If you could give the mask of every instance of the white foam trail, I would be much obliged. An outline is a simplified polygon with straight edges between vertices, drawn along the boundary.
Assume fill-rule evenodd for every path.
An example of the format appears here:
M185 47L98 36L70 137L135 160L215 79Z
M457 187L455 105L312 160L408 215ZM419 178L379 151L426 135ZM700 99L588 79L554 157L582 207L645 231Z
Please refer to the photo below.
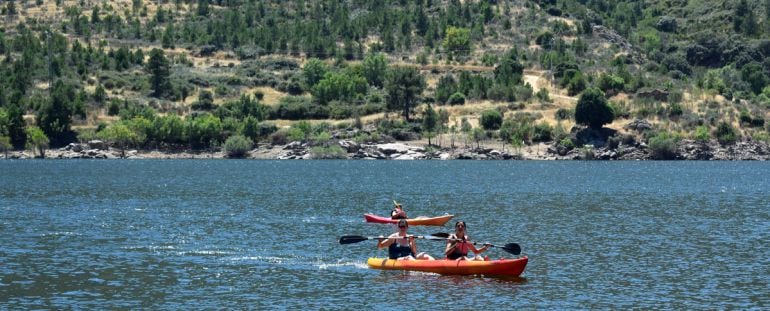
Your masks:
M235 253L227 251L207 250L194 250L192 251L182 251L177 253L180 255L231 255Z
M342 263L335 263L331 264L327 263L317 264L318 268L321 270L325 270L331 268L335 268L351 266L357 268L363 269L367 269L369 267L365 264L360 262L344 262Z
M129 246L123 247L123 249L128 250L143 250L156 251L169 250L173 250L177 249L173 246L169 245L161 246L151 245L149 246Z
M82 234L74 232L62 231L60 232L51 232L42 234L43 237L56 236L78 236L82 235Z

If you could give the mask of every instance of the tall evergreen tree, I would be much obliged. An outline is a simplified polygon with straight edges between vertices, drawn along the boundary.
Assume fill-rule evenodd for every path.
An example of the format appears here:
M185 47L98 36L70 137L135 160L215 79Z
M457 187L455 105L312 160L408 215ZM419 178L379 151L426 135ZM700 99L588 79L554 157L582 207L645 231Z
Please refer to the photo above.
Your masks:
M374 54L370 54L365 57L363 61L363 74L369 84L376 87L383 87L384 78L387 72L388 63L386 58L384 54L380 53L376 53Z
M439 117L437 112L433 108L429 103L425 110L422 123L423 129L426 133L428 137L428 146L432 145L431 142L431 138L434 136L438 126L439 121Z
M170 67L168 59L165 56L163 50L157 49L158 48L151 50L149 59L147 65L147 71L151 74L150 81L153 92L152 96L159 98L170 91L171 86L169 78L170 76Z
M303 66L302 73L307 90L313 87L321 80L329 70L327 65L322 61L316 58L309 58Z
M23 118L23 113L22 109L15 104L11 103L8 107L8 135L10 138L11 145L16 149L21 149L25 147L26 143L26 135L25 130L26 124Z
M424 77L418 72L416 68L410 67L403 67L400 66L391 68L388 74L385 86L387 96L387 106L390 111L400 111L405 120L409 121L411 112L419 102L423 91L426 85Z
M72 117L77 113L81 112L82 107L78 107L75 91L73 87L64 83L60 80L57 80L53 87L50 100L38 111L37 118L37 124L50 140L52 146L62 146L74 140L75 134L71 129Z
M209 12L209 0L198 0L197 10L197 14L200 16L208 16Z
M735 32L741 32L744 26L743 25L750 10L747 0L740 0L735 9L734 8L733 23L733 28Z

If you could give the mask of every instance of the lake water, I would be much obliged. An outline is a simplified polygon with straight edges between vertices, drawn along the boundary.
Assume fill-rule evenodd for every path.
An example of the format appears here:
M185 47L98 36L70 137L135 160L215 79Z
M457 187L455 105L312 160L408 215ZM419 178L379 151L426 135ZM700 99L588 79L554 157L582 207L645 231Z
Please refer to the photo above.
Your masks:
M605 309L767 309L770 305L770 165L763 162L581 162L491 161L403 161L91 160L0 160L0 308L107 309L121 308L174 309L414 309L600 308ZM362 213L387 214L394 199L402 203L410 216L454 214L456 219L467 221L470 238L497 244L519 243L530 260L521 278L507 280L485 277L464 277L372 270L365 265L367 257L387 255L371 241L341 246L337 241L341 235L385 235L395 231L391 225L364 224ZM442 254L444 243L418 239L418 248L435 256ZM410 233L425 234L450 231L455 220L443 227L410 227ZM485 253L494 258L510 256L496 248Z

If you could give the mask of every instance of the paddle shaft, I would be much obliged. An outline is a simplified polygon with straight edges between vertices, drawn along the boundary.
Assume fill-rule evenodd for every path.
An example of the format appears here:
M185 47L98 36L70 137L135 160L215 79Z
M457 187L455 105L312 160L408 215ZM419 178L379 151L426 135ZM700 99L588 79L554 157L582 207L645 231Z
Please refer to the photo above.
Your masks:
M521 253L521 249L519 245L515 243L510 243L503 246L500 246L488 243L481 243L473 241L463 240L465 239L450 238L446 238L446 240L451 241L461 241L470 243L474 245L488 245L492 247L500 248L510 253L515 255L519 255ZM440 234L438 234L433 235L436 236Z
M390 237L376 236L377 237L369 236L342 236L339 241L340 244L351 244L360 242L368 240L384 240ZM419 239L431 239L429 240L443 239L443 238L432 236L422 236L408 235L404 237L397 237L400 238L409 238L413 237Z
M452 239L448 238L445 240L452 241L461 241L470 243L474 245L488 245L492 247L501 247L488 243L483 243L472 241L462 239L458 239L454 238Z

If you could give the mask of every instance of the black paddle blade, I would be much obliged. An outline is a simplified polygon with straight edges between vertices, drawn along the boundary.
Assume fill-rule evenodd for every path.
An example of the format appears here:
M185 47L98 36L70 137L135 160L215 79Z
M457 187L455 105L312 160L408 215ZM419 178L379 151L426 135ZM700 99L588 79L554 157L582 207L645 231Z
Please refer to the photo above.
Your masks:
M502 249L514 255L520 255L521 253L521 248L519 244L515 243L510 243L503 246Z
M342 236L339 241L340 244L351 244L360 242L368 240L368 238L363 236Z
M430 235L430 236L440 238L446 239L447 238L451 235L447 233L435 233Z

